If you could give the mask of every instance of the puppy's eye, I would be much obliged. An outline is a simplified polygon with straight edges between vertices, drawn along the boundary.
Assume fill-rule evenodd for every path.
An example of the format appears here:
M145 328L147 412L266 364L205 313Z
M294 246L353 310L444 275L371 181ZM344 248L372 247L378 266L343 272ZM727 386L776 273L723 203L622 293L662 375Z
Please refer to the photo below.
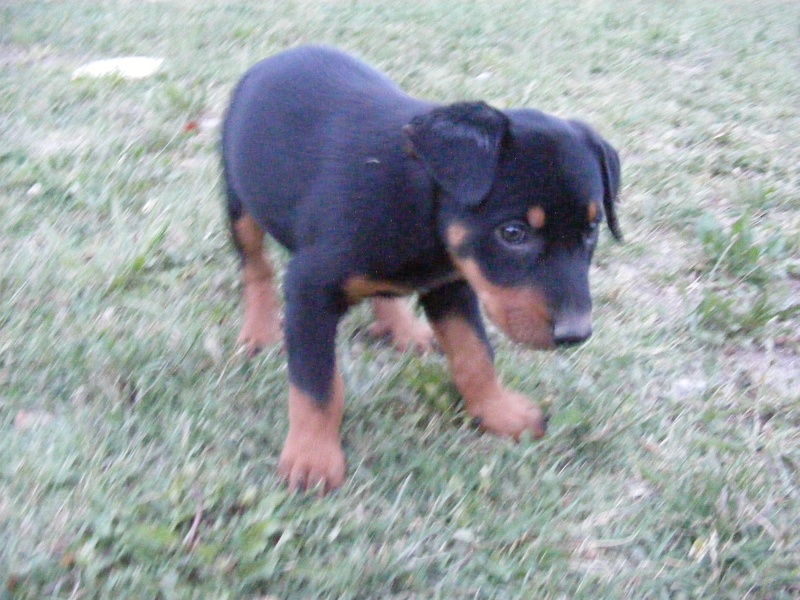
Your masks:
M598 230L598 223L599 222L595 221L590 223L587 228L584 232L583 237L584 244L588 246L592 244L596 238Z
M530 237L530 227L522 221L511 221L498 227L496 231L498 236L505 244L513 246L518 246L526 243Z

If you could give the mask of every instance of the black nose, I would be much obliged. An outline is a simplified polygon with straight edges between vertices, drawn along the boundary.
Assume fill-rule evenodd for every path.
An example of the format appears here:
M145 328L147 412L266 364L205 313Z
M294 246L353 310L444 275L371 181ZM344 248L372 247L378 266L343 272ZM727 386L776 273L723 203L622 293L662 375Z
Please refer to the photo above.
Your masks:
M557 346L561 347L565 347L574 346L582 343L589 338L591 334L590 333L586 335L572 335L554 336L554 342Z
M572 314L564 315L557 320L554 326L553 333L553 337L554 343L558 346L563 347L576 345L582 343L590 337L592 332L591 321L591 316L588 312L584 314Z

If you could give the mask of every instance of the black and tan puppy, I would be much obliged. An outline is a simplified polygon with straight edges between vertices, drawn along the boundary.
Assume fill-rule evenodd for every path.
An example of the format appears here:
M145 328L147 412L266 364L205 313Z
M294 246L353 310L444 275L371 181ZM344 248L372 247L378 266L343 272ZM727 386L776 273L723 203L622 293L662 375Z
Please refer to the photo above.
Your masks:
M481 321L479 302L496 325L512 339L533 348L546 349L582 342L591 335L589 267L604 214L612 233L619 238L614 206L620 180L619 160L615 150L587 125L527 109L499 111L481 102L439 105L409 97L382 74L337 50L301 46L254 65L237 86L225 121L222 146L231 229L242 258L245 314L240 340L251 352L280 339L280 316L273 283L274 273L262 250L266 232L293 253L285 278L285 338L289 367L289 430L278 468L293 490L320 485L326 490L341 486L346 472L339 431L344 407L344 386L335 361L335 336L339 320L349 307L366 298L375 298L376 330L391 333L400 346L429 347L431 329L419 322L397 296L416 293L450 367L469 414L486 431L517 438L526 430L538 437L545 433L546 418L536 404L501 385L493 367L493 354Z

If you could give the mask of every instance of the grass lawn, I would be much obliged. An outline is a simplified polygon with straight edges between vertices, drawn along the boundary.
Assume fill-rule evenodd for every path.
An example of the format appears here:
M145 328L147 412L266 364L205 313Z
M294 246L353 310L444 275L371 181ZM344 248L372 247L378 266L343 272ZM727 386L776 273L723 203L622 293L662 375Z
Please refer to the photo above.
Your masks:
M671 598L787 599L800 597L800 5L795 1L553 0L549 2L388 0L296 2L10 0L0 10L0 598ZM217 154L218 128L231 88L249 65L273 52L304 42L323 42L350 50L380 68L415 95L442 101L482 98L500 107L525 105L590 122L621 151L624 185L619 211L626 242L618 245L604 231L593 270L596 335L585 345L568 351L537 353L515 348L495 333L498 367L509 385L548 405L553 418L546 438L516 444L476 433L462 415L443 358L399 354L365 335L370 311L357 308L340 327L339 358L348 389L343 433L350 475L344 488L326 499L288 495L274 474L286 427L286 357L275 349L247 362L235 349L241 317L237 264L227 238ZM74 69L93 59L143 54L166 59L157 75L140 80L70 78Z

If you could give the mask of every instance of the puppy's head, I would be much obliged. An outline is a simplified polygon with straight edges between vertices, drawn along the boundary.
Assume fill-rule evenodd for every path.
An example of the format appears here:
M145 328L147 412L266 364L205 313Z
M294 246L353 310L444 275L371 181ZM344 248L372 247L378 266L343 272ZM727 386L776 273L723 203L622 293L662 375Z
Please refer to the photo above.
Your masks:
M591 300L588 275L591 260L597 241L599 224L604 218L615 238L621 239L614 208L620 184L620 163L616 151L587 125L576 121L567 121L532 110L498 111L481 102L447 105L415 117L405 130L416 154L440 190L439 230L457 268L477 293L489 317L512 339L534 348L544 349L585 341L591 334Z

